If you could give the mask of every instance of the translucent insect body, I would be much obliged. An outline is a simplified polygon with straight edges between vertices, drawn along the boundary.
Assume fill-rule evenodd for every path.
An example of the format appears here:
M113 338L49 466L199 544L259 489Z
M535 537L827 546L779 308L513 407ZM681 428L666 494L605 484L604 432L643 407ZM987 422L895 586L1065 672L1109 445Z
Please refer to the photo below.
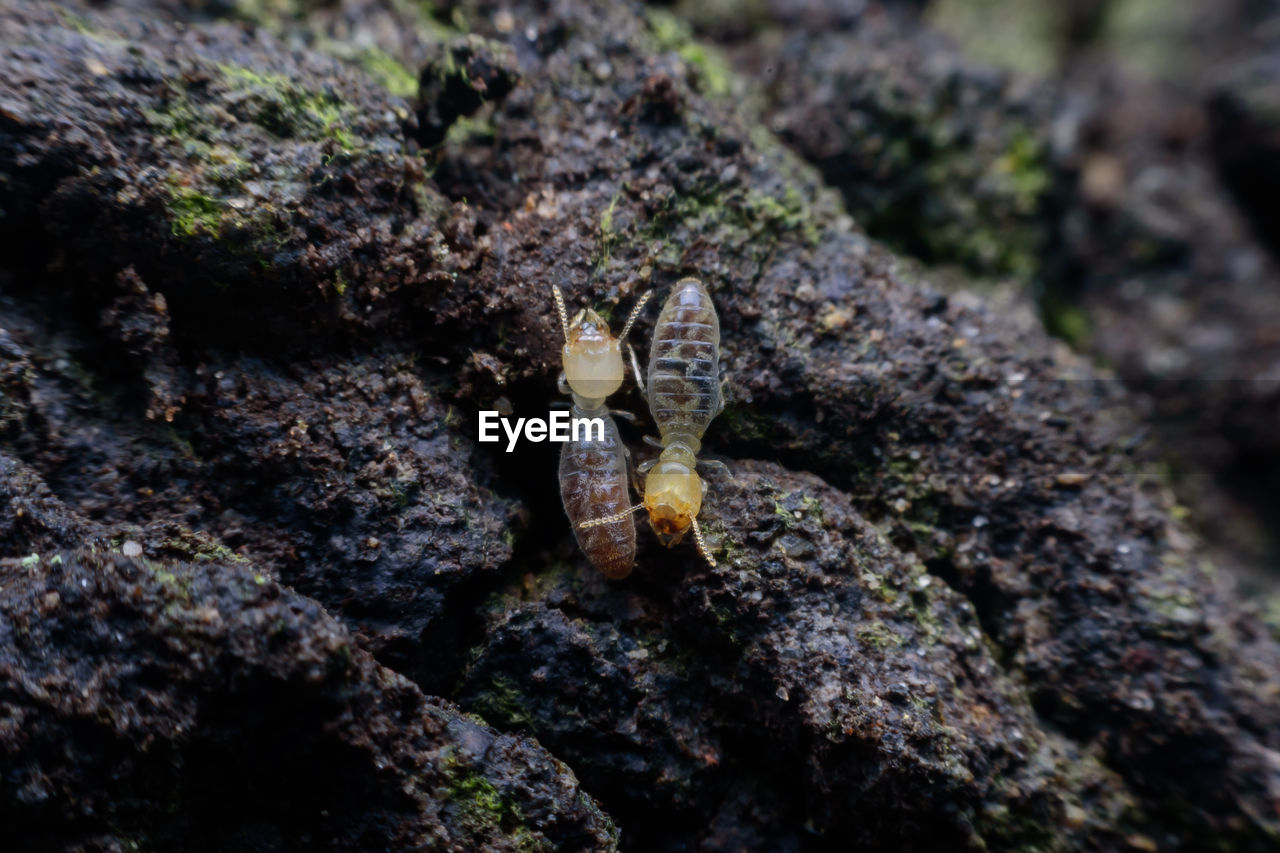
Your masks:
M628 577L634 565L636 543L628 483L629 453L604 402L621 386L625 372L621 344L650 294L639 299L619 337L614 339L603 319L593 310L580 311L570 322L560 290L552 289L565 338L562 359L564 369L560 379L561 391L572 395L572 418L600 418L604 424L603 437L587 434L563 444L559 464L559 482L563 504L581 550L602 573L614 580Z
M723 408L719 375L719 320L706 287L698 279L686 278L676 283L656 322L649 357L647 385L650 411L659 432L662 451L658 459L646 464L643 503L654 531L667 548L679 543L691 528L699 551L711 566L716 565L707 548L697 521L706 487L696 470L702 438L710 422Z

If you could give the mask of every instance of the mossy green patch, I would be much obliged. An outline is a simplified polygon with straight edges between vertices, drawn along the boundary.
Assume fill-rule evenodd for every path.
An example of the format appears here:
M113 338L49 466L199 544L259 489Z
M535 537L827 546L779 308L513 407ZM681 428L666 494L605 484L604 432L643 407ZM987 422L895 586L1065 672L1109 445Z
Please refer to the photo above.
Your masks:
M224 202L175 182L171 186L170 200L171 230L175 237L192 237L202 233L215 237L221 233L223 215L226 211Z
M493 120L492 110L483 108L473 116L459 116L447 130L442 146L449 146L464 147L473 143L488 143L493 141L496 137L497 130Z
M1014 130L1005 149L979 172L973 172L978 155L959 144L926 145L925 163L919 173L922 183L913 191L903 195L889 194L887 204L867 217L867 229L930 263L953 263L977 274L1032 276L1040 267L1040 256L1048 236L1039 214L1052 181L1052 171L1043 145L1026 129ZM896 164L892 170L908 176L914 167L909 159L923 156L918 153L906 154L907 159ZM946 211L945 218L933 213L938 208ZM981 192L970 186L977 181Z
M235 17L264 27L278 29L281 21L288 19L301 19L307 8L302 0L233 0L232 13Z
M178 536L169 538L161 542L161 547L167 552L188 562L217 562L247 565L250 561L232 550L209 534L201 531L185 531Z
M376 48L369 48L359 52L353 60L393 95L407 99L416 96L418 91L418 82L417 75L394 57Z
M1023 129L1014 133L1004 154L997 162L997 169L1008 176L1018 213L1030 214L1036 211L1044 193L1050 188L1052 176L1046 149L1029 130Z
M243 66L223 63L220 68L231 88L249 95L248 103L249 117L256 124L277 137L292 138L333 139L345 152L358 148L361 142L349 125L355 109L342 101L335 90L311 91L285 75L257 71Z
M824 522L824 511L820 500L814 497L806 495L801 492L787 492L777 495L774 499L774 513L782 522L788 530L795 528L806 520L811 520L820 528Z
M417 75L399 59L377 46L356 44L348 38L334 38L319 18L311 18L308 13L317 5L325 5L314 0L234 0L228 16L245 21L276 34L296 35L301 31L305 34L309 47L348 64L361 68L394 95L405 98L413 97L417 92ZM448 20L442 19L436 4L425 0L389 0L388 5L402 23L421 42L442 42L465 33L467 22L464 14L456 7L448 14Z
M747 193L744 200L744 207L747 222L753 221L761 223L766 229L784 232L796 232L811 246L816 246L820 238L819 229L798 189L793 185L787 184L780 198L753 191Z
M1066 9L1069 4L1036 3L1023 0L938 0L930 5L928 16L934 26L955 38L969 55L979 60L1038 75L1049 74L1056 67L1059 44L1064 35L1065 14L1059 9Z
M617 234L614 228L614 216L622 190L618 190L611 198L607 207L600 217L598 242L594 266L598 273L608 266L613 245L617 238Z
M669 11L663 9L649 8L646 13L646 20L660 51L675 52L688 65L695 76L699 89L706 94L720 98L733 94L733 73L731 64L719 49L699 42L694 39L688 24Z
M476 840L486 839L496 835L503 835L510 839L515 849L521 851L548 851L554 848L547 839L529 828L518 804L514 798L505 795L485 776L450 754L443 760L447 782L442 792L444 800L454 806L463 829Z
M904 637L882 622L871 622L859 626L855 631L855 636L860 643L868 648L881 651L888 649L901 647L905 642Z
M260 270L271 270L270 255L284 240L284 230L270 205L245 205L245 209L237 209L230 199L212 194L185 183L183 177L173 174L168 182L169 198L167 209L171 233L176 237L187 239L211 239L219 242L229 258L254 261Z
M231 265L221 271L228 276L248 271L246 263L269 271L273 254L287 240L286 221L263 195L276 187L289 188L309 179L302 172L310 158L294 161L276 160L265 166L253 154L255 126L270 135L320 145L318 156L351 156L363 150L362 141L352 126L356 111L332 90L312 91L282 74L261 72L233 64L218 65L212 79L200 87L176 80L143 114L156 136L156 144L174 150L176 165L167 180L168 198L166 209L170 233L179 238L217 241ZM209 88L229 90L221 105ZM241 121L228 124L224 109Z
M519 686L514 680L502 675L497 675L481 689L476 691L473 706L482 717L505 728L524 727L534 731L536 722L535 716L529 712L527 699Z
M898 598L898 592L889 579L869 571L864 571L861 575L860 580L863 587L874 593L884 602L892 603Z
M192 600L192 576L187 572L177 573L164 564L144 558L141 562L151 576L161 585L172 600L172 604L190 604Z
M1045 327L1049 333L1064 340L1079 350L1086 346L1091 334L1091 324L1088 316L1082 307L1068 300L1059 288L1046 288L1040 299L1040 314Z
M101 34L86 17L69 10L58 8L55 12L63 24L81 35L100 40Z
M691 38L691 33L687 24L668 10L657 8L651 8L646 11L647 24L661 50L676 50Z
M787 235L797 234L812 246L820 239L820 231L808 202L795 187L789 185L778 196L735 186L717 185L673 197L634 237L634 242L643 245L661 241L663 247L658 259L665 264L678 266L685 244L672 236L683 229L725 249L741 250L763 261Z

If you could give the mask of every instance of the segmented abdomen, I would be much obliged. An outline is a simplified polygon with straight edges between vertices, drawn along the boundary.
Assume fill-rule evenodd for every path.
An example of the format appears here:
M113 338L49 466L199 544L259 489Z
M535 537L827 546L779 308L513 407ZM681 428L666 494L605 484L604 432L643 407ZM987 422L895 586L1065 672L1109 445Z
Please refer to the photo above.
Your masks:
M621 579L630 574L634 563L636 544L635 519L628 513L620 520L585 529L579 529L580 523L624 512L631 506L626 455L616 425L608 414L592 415L601 417L605 426L603 440L588 439L586 431L579 440L564 442L558 467L562 500L579 546L593 565L610 578ZM573 417L585 417L575 406Z
M688 278L678 282L664 305L655 326L647 379L650 410L661 435L686 434L700 439L719 408L720 390L718 370L719 326L717 314L707 291L699 280Z

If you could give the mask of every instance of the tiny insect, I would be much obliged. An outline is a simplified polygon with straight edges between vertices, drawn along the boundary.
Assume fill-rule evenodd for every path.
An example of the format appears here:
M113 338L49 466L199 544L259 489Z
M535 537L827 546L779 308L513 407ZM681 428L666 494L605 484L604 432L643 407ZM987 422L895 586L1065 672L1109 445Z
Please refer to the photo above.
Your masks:
M600 418L605 425L602 438L587 434L562 445L558 475L563 504L581 550L596 567L609 578L619 580L629 576L634 565L636 545L635 524L631 514L628 475L630 457L604 401L622 385L625 370L620 346L652 292L646 292L636 303L618 338L612 336L605 321L592 309L581 310L570 322L560 290L552 289L565 340L562 352L563 370L559 378L560 392L572 395L572 418Z
M697 459L703 436L712 419L724 409L719 377L719 320L705 285L695 278L686 278L677 282L663 307L655 325L649 357L647 397L651 414L660 434L661 455L637 469L645 476L642 503L633 509L645 508L653 531L667 548L676 545L692 529L698 552L713 568L716 564L705 543L697 518L707 487L697 472L697 466L725 468L722 463Z

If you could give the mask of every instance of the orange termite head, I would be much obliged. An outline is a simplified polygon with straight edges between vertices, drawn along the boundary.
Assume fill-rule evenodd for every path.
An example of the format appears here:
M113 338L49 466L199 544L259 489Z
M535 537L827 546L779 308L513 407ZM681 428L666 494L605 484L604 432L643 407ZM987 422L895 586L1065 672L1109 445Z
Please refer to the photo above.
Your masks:
M671 547L681 541L694 522L701 508L703 489L701 480L693 466L674 459L661 459L646 475L643 504L648 513L651 526L661 542L667 547Z
M565 376L572 390L581 397L593 399L604 399L619 389L624 378L624 365L620 342L610 333L607 323L593 310L588 309L578 312L569 327L568 338L562 353Z

